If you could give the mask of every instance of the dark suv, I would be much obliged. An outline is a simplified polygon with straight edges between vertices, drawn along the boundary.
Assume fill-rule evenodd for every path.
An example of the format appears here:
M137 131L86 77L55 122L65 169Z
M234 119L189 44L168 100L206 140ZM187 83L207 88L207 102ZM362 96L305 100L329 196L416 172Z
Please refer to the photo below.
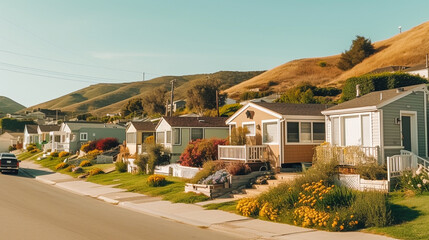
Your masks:
M17 160L16 156L14 154L10 153L0 153L0 170L3 174L4 171L10 171L14 173L14 174L18 174L19 170L19 166L20 160Z

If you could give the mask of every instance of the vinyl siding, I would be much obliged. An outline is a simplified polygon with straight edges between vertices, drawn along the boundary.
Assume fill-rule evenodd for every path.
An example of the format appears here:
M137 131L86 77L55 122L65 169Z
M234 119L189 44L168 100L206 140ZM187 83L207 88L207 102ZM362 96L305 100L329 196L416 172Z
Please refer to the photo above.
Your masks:
M395 124L394 119L400 117L400 111L417 111L417 129L418 151L419 156L426 156L425 136L424 107L424 92L416 92L408 95L394 102L382 107L383 111L383 118L384 146L401 146L401 139L400 124ZM397 153L399 150L385 150L385 156L391 156L392 153Z
M372 120L371 118L372 124L372 146L380 146L380 132L379 119L380 113L378 112L374 112L371 114Z

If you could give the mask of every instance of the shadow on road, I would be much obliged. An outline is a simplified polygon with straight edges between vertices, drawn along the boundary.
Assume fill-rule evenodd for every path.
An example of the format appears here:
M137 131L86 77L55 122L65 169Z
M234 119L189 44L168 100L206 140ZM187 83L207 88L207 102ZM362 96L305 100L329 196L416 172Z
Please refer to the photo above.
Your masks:
M55 172L50 172L42 170L26 168L20 168L19 173L17 176L21 177L30 178L34 178L38 176L47 175L53 174ZM10 173L5 173L8 174L12 174Z

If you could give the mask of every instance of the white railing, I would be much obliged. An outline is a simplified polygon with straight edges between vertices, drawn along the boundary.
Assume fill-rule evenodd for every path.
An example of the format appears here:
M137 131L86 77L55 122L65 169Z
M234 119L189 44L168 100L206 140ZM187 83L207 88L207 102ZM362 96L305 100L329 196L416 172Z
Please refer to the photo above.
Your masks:
M374 158L378 163L379 159L379 150L378 146L374 147L352 146L329 146L329 145L322 148L324 159L329 159L336 158L339 165L350 166L355 166L360 163L364 163L368 158Z
M49 149L52 151L62 151L69 150L69 144L65 143L51 142L47 143L43 146L45 152L46 151Z
M401 150L401 155L411 155L413 159L412 158L413 169L417 169L420 164L428 173L429 171L429 160L428 160L417 155L409 151L405 150Z
M231 145L219 145L218 148L218 158L221 160L239 160L247 162L252 162L265 161L267 157L267 147L264 145L252 145L254 146L246 145L237 146Z
M421 166L427 171L425 172L429 172L429 161L409 151L405 150L400 150L401 155L396 155L389 157L387 157L387 162L388 180L390 181L391 178L397 177L401 175L404 171L411 171L415 170L420 166Z

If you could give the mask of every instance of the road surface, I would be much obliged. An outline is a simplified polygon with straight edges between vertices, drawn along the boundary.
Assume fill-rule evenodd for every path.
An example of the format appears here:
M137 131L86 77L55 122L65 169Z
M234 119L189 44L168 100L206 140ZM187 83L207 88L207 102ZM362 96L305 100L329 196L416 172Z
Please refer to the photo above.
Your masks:
M214 239L218 240L229 239L235 239L231 236L207 229L198 228L188 225L135 212L102 202L98 200L73 194L36 181L20 170L19 175L0 174L0 239L12 240L17 239L48 240L52 239L59 240L105 240L162 239Z

